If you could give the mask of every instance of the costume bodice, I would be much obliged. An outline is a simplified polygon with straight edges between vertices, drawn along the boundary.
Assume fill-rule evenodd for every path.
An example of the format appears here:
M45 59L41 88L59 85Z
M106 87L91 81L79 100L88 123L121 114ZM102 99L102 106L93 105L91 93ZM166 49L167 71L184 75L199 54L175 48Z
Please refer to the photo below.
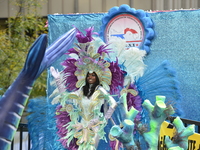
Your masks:
M95 118L99 118L99 116L102 116L100 110L103 103L104 105L104 97L105 93L104 95L98 87L90 98L89 98L83 95L83 94L82 90L78 90L78 91L74 93L80 98L76 99L76 103L77 105L80 109L79 115L86 121L90 121L90 120Z
M83 90L81 89L78 90L70 94L69 94L68 98L70 98L66 101L70 102L71 101L74 107L72 111L69 113L71 121L68 125L69 130L68 131L68 136L70 137L72 136L78 139L77 144L78 145L80 150L85 149L85 145L87 145L87 149L89 149L94 150L97 139L102 139L106 138L104 136L105 132L104 131L104 127L106 126L107 122L102 112L101 111L101 106L105 103L103 102L108 101L109 104L110 102L110 106L115 105L116 103L114 99L109 95L103 87L99 86L95 89L95 91L90 98L87 97L83 95Z

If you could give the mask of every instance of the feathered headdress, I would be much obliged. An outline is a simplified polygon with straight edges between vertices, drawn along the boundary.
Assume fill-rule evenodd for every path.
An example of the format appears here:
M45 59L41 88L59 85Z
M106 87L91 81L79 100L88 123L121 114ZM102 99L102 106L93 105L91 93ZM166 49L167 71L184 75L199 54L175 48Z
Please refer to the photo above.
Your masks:
M86 36L78 30L76 37L78 42L73 48L69 49L66 54L70 56L61 64L66 67L63 71L63 75L66 88L71 91L81 87L85 84L85 79L88 72L95 72L100 80L100 84L107 90L109 90L111 94L118 93L123 86L124 81L124 77L130 75L129 79L133 81L137 76L142 76L145 66L143 62L143 58L146 53L136 48L135 49L125 50L124 41L121 39L116 39L115 42L111 41L113 46L114 42L115 47L111 46L111 44L106 44L99 38L91 36L97 33L93 32L94 28L90 27L84 31L86 31ZM120 65L123 66L121 70ZM114 53L114 58L113 56Z
M95 72L97 75L99 79L100 83L106 90L110 90L110 86L112 82L112 73L110 69L111 66L109 62L105 60L106 55L109 55L110 51L110 48L107 48L109 44L106 44L101 41L96 40L92 37L94 28L90 27L91 28L86 29L86 34L85 36L82 32L78 31L77 36L77 41L80 43L76 43L76 47L74 47L68 50L67 55L71 56L71 58L68 58L61 64L65 66L65 68L63 71L65 84L68 90L73 90L81 87L86 84L85 83L85 79L88 72Z

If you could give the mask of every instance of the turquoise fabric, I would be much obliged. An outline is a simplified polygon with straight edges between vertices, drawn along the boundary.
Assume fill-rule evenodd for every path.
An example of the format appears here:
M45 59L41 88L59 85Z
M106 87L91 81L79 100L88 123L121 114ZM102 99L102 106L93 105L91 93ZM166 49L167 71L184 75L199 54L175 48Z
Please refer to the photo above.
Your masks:
M158 12L149 14L155 25L156 36L152 42L150 54L145 58L145 63L147 66L147 72L152 70L156 67L160 65L164 60L168 60L171 64L171 65L177 72L178 79L180 83L180 88L182 96L182 101L179 105L182 109L184 113L184 118L194 120L200 121L200 110L199 112L200 105L199 101L200 97L200 92L199 94L200 87L198 81L200 81L199 71L200 69L200 61L199 57L200 51L199 52L200 26L199 22L200 20L200 10L186 10L182 11ZM49 31L49 45L57 38L69 30L74 26L82 31L86 28L90 26L94 26L96 32L99 32L102 24L101 21L102 17L106 14L101 13L97 14L80 14L58 15L48 15ZM51 103L48 97L52 92L53 88L49 85L52 78L49 72L48 74L47 103ZM60 71L64 68L59 64L68 56L62 56L58 61L54 63L54 67ZM50 122L52 115L49 115L47 121L52 128L52 136L56 135L55 123ZM61 144L53 139L47 142L53 147ZM54 110L51 106L47 111L48 114L54 114ZM104 142L99 145L109 149L109 147L107 143ZM151 102L155 101L155 97L150 97Z
M182 100L181 107L183 110L185 115L184 118L195 120L200 120L200 111L197 109L200 107L200 103L198 101L200 97L198 82L200 79L199 73L200 67L199 50L200 28L199 19L200 21L200 10L184 10L182 11L163 12L151 13L149 14L155 24L155 28L156 36L152 42L151 50L149 55L145 58L145 62L148 66L147 70L151 70L159 65L162 61L167 60L170 62L172 67L176 69L178 78L180 82L180 87L182 95ZM96 32L99 32L102 24L100 19L105 15L103 13L99 14L83 14L61 15L48 15L49 27L49 43L51 43L57 38L72 28L72 26L76 26L78 28L82 31L87 27L94 26ZM59 65L63 58L62 58L55 63L56 67L62 69L60 65Z
M180 84L180 89L182 96L182 101L180 105L184 113L184 118L193 120L200 121L200 110L199 112L200 104L199 102L200 98L200 91L199 93L200 87L198 81L200 81L200 77L199 73L200 69L200 61L199 57L200 53L199 43L200 37L200 10L195 10L189 11L190 10L186 11L162 12L154 13L150 14L151 17L155 24L155 31L157 35L155 39L152 43L151 50L150 54L146 57L145 62L148 66L148 68L152 68L158 65L164 60L168 60L173 68L175 68Z

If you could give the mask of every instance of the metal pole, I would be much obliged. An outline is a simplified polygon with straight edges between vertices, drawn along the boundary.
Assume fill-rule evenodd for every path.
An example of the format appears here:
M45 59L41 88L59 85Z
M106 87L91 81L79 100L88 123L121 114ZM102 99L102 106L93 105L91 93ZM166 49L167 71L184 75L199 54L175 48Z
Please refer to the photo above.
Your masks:
M135 7L133 6L134 4L134 0L129 0L129 4L131 8Z
M102 0L102 11L105 12L106 12L106 0Z
M22 150L23 138L23 126L20 126L20 150Z
M28 150L30 150L31 146L30 134L28 132Z
M14 137L11 144L11 150L15 150L13 149L14 145Z
M78 13L79 9L78 11L78 0L74 0L74 13Z

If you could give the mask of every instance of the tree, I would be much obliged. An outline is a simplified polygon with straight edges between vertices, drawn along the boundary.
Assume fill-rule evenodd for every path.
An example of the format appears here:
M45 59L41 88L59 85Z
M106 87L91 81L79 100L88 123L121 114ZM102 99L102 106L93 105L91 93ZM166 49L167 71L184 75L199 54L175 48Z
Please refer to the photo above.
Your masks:
M32 44L39 35L43 33L47 33L47 28L44 27L47 19L40 16L38 12L41 7L41 2L47 2L43 0L11 0L12 3L19 8L18 12L17 12L15 17L8 18L7 23L7 28L3 30L0 30L0 67L0 77L1 75L0 82L0 96L4 93L12 83L16 77L17 77L25 62L26 57L29 49ZM36 81L33 88L30 98L41 96L45 96L46 92L46 72L44 72Z

